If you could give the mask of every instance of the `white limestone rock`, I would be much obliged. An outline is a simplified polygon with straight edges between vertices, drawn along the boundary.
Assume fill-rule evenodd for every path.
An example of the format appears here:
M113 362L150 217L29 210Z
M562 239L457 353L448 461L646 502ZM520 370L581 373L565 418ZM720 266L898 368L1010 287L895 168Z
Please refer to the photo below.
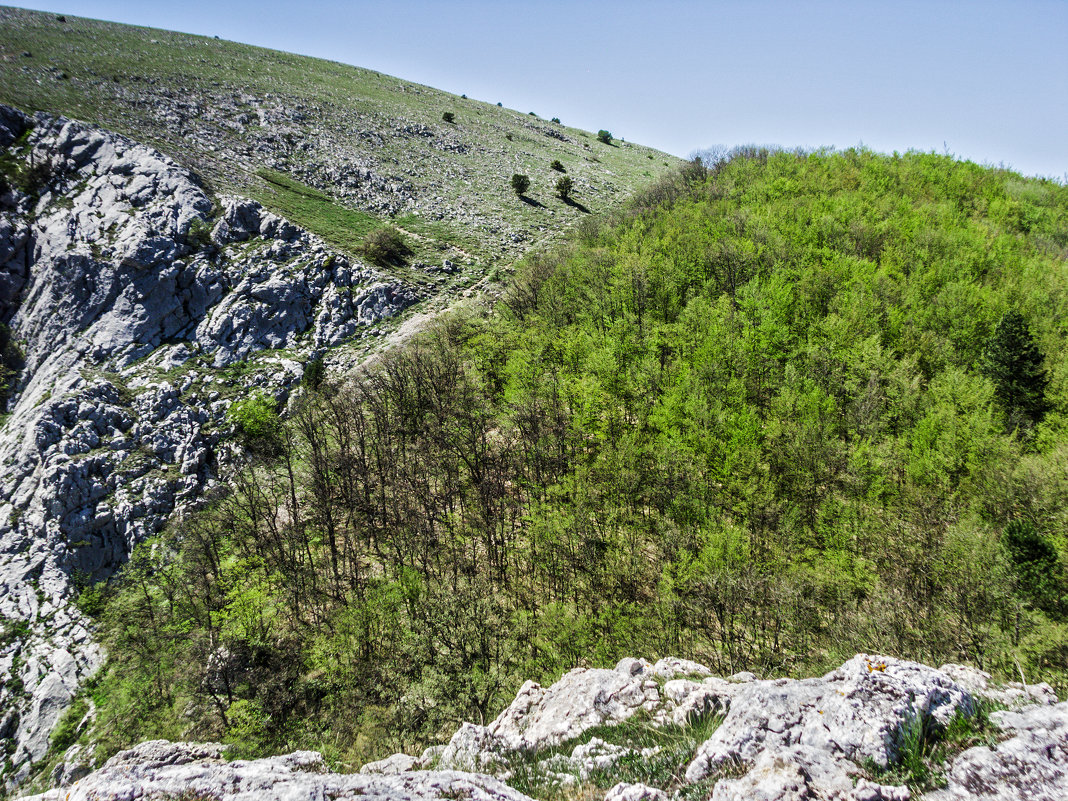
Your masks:
M859 654L831 673L818 679L759 681L738 685L724 722L700 748L686 772L687 780L694 783L728 762L750 763L762 754L800 745L826 751L837 759L859 762L869 759L884 767L894 759L898 735L910 716L923 716L944 725L957 710L970 711L973 703L971 695L942 672L916 663L887 657Z
M726 778L716 782L712 794L712 801L822 801L827 798L842 801L909 801L911 794L907 787L881 785L859 778L860 768L856 764L840 760L826 750L804 745L794 745L783 749L762 751L749 767L744 776L733 779Z
M668 795L659 789L640 783L629 783L621 782L613 786L606 794L604 801L668 801Z
M308 799L360 799L364 801L428 801L463 798L473 801L530 801L527 797L491 777L453 772L423 771L392 774L338 774L328 771L319 753L306 751L259 760L226 762L223 758L224 747L216 744L173 743L152 740L115 756L99 770L65 788L58 788L29 798L33 801L128 801L135 798L210 798L216 801L293 801Z
M659 704L660 698L656 683L639 677L627 677L613 670L577 668L569 672L547 689L533 682L525 683L512 703L490 726L491 731L507 750L530 753L575 738L592 727L622 722L642 710L651 711Z
M1034 704L1050 705L1057 703L1057 697L1051 686L1044 682L1028 685L1018 682L1011 682L1004 685L995 685L991 683L991 677L989 673L970 666L954 664L945 664L939 669L975 696L981 697L1011 709Z
M991 717L998 727L1015 735L993 747L979 746L969 749L956 758L947 772L947 788L925 796L932 801L1063 801L1068 798L1068 701L1051 705L1039 703L1018 710L996 712Z
M522 686L513 702L487 728L464 723L440 757L439 766L463 769L485 769L504 762L503 753L532 753L577 737L592 727L619 723L641 711L652 711L660 704L657 682L613 670L578 668L570 672L548 688L529 681Z
M662 680L670 680L678 677L711 676L712 672L708 667L694 661L672 657L659 659L651 668L653 675Z
M386 758L365 764L360 768L359 773L366 775L374 774L383 775L395 775L421 769L423 765L421 759L402 753L396 753Z
M665 683L663 690L664 704L657 712L654 718L661 725L671 723L680 726L685 726L706 715L725 713L737 689L736 685L717 677L711 676L700 682L684 679L674 679Z

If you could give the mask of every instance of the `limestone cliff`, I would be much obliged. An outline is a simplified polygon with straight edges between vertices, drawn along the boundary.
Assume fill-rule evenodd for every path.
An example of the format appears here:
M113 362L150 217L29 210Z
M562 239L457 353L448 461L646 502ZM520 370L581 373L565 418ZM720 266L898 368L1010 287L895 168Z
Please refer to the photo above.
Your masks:
M339 344L381 333L376 324L416 301L414 290L332 250L303 230L239 197L212 197L195 176L155 150L81 123L41 114L33 118L0 105L0 147L4 152L5 175L0 196L0 322L8 326L24 357L0 427L0 737L10 743L5 780L17 779L46 752L52 727L78 687L103 659L86 619L72 602L84 586L107 577L125 561L133 547L203 495L239 455L226 444L230 401L256 388L284 404L308 360Z

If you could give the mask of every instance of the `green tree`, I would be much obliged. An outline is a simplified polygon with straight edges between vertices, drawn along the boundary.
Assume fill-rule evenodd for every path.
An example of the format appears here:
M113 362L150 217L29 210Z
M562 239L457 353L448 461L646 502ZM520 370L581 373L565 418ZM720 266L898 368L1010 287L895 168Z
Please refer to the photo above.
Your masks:
M562 176L557 182L555 186L556 195L562 200L566 201L569 200L573 187L573 180L568 176Z
M325 378L326 374L325 364L321 356L306 363L304 373L302 377L302 383L313 390L318 390L321 386Z
M235 402L227 412L227 416L235 426L244 445L254 452L266 456L274 456L281 450L282 426L277 410L277 404L274 398L262 392L256 392L248 397Z
M1020 594L1037 606L1052 614L1059 609L1062 588L1061 571L1056 550L1031 522L1023 519L1014 519L1007 524L1002 535L1002 542L1017 575Z
M455 116L453 112L447 112L444 112L442 118L444 122L449 123L454 123L455 119Z
M528 176L521 174L513 174L511 181L511 185L517 196L523 196L530 186L530 181Z
M597 134L597 139L602 142L606 144L610 144L614 136L608 131L604 129L600 129Z
M1048 408L1044 393L1050 381L1043 366L1044 357L1033 338L1026 322L1018 311L1010 311L1002 317L988 341L983 354L982 369L995 385L995 396L1005 413L1010 428L1015 428L1022 422L1033 424L1041 420Z
M560 172L567 172L563 165L559 160L553 160L550 165L550 169Z

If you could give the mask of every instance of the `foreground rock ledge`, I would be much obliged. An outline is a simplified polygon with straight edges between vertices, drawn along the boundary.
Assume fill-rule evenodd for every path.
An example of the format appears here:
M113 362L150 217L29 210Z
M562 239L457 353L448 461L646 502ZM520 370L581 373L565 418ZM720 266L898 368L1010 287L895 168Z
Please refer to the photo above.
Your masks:
M390 775L337 774L328 771L319 753L304 751L260 760L226 762L222 757L224 746L216 744L173 743L158 740L143 743L114 757L100 770L67 788L57 788L33 798L39 801L96 801L141 798L179 798L203 801L244 801L261 800L294 801L298 799L387 799L391 801L429 801L433 799L468 799L472 801L530 801L527 797L492 777L449 771L421 771Z
M418 757L400 754L364 766L357 776L329 773L319 753L304 752L252 761L224 761L224 745L150 741L113 757L102 769L74 783L34 797L38 801L130 801L134 799L339 799L345 798L524 800L529 797L505 785L521 767L535 796L566 789L591 801L667 801L687 795L717 801L913 801L908 787L879 784L871 774L899 762L904 729L920 718L935 731L957 716L972 716L983 699L1009 708L991 715L999 743L970 748L945 766L946 787L927 798L948 801L969 799L1047 801L1068 800L1068 702L1059 703L1047 684L992 686L989 675L966 666L946 665L939 669L891 657L860 654L821 678L761 680L748 673L721 679L699 664L677 660L622 660L615 669L575 669L547 688L528 681L508 708L487 727L464 724L447 745L430 748ZM671 784L658 787L620 781L606 791L594 788L591 776L613 776L617 765L658 757L659 747L639 749L589 736L595 727L605 737L633 719L646 727L679 726L704 735L691 738L695 749L676 766ZM717 728L688 728L699 721L721 720Z

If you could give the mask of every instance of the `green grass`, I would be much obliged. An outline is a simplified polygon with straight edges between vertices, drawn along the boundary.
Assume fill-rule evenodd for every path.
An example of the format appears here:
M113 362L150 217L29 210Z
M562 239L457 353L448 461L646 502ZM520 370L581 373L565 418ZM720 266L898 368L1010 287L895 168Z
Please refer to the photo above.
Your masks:
M965 750L980 745L994 747L1005 735L991 722L990 713L1004 707L993 702L979 699L971 715L958 710L945 727L939 727L926 715L916 715L908 719L900 731L895 762L884 768L869 760L863 765L869 777L883 784L908 786L915 795L942 788L946 785L944 767Z
M267 184L265 189L251 193L260 203L319 236L336 248L350 255L358 255L363 237L383 224L368 214L340 205L324 193L277 171L264 168L255 173Z
M354 239L344 226L367 227L359 211L381 216L385 207L358 194L351 198L335 185L334 168L348 163L370 170L393 187L408 187L419 202L414 209L403 192L393 207L406 229L475 255L486 270L494 259L511 260L535 241L554 238L586 215L554 199L552 161L559 161L576 181L575 200L594 213L615 209L634 190L679 163L675 158L628 142L609 148L582 131L353 66L206 37L76 18L2 7L0 11L0 101L30 111L43 110L89 121L156 147L199 173L210 189L260 196L282 192L271 208L305 211L314 199L292 185L263 184L261 169L268 166L320 191L327 202L358 214L347 218L338 211L312 210L311 220L320 220L338 243ZM532 176L531 196L541 207L517 201L507 181L513 170ZM442 122L444 110L455 112L455 123ZM511 241L514 232L524 233L521 243Z
M635 753L625 755L607 769L593 771L585 781L576 775L580 785L605 791L619 782L642 783L662 789L670 794L685 785L684 774L698 747L710 737L722 722L722 717L711 715L696 718L687 726L673 725L655 726L646 715L637 715L619 724L594 727L576 738L529 755L513 755L509 765L512 775L506 782L512 788L538 799L557 799L575 794L576 786L564 787L543 764L554 757L569 757L575 748L597 738L609 744L626 747ZM641 750L659 747L659 752L650 756L641 756Z
M249 194L266 207L317 235L334 248L353 257L365 258L364 243L369 234L394 225L388 221L343 205L324 192L276 170L261 168L255 172L263 182L263 188L253 188ZM452 249L456 246L463 251L478 250L477 240L470 236L459 235L450 224L440 221L428 221L415 215L407 215L396 220L396 226L409 235L408 243L411 248L411 258L406 262L425 261L433 263L449 256L460 258ZM377 266L396 276L415 283L425 283L426 276L415 275L401 263Z

